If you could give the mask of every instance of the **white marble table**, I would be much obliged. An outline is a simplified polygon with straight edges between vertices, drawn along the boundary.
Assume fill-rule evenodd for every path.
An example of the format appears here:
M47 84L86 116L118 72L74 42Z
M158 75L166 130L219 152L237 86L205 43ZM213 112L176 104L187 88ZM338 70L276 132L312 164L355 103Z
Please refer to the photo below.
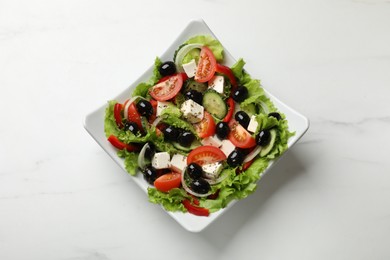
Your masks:
M135 4L128 1L21 1L1 0L0 5L0 86L1 90L0 115L2 122L0 130L0 259L10 260L29 259L100 259L333 259L390 259L390 103L390 2L386 0L246 1L139 1ZM237 204L200 234L187 232L157 206L148 203L145 195L135 184L100 148L83 128L82 121L85 115L121 91L137 78L172 41L191 19L203 18L235 57L246 57L248 72L262 80L263 85L277 97L310 118L311 127L304 137L260 183L255 194Z

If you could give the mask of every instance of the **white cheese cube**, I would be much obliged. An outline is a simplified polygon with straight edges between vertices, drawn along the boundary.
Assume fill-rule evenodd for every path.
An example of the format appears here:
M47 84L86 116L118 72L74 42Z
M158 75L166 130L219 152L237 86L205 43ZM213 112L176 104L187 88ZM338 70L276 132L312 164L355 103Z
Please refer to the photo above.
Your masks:
M209 145L214 146L219 148L222 144L222 141L215 135L213 136L207 137L203 139L202 139L201 143L204 145Z
M183 171L187 164L187 157L180 154L177 154L173 155L170 163L171 165L171 167L174 171L182 173L181 172Z
M234 144L230 141L230 140L226 139L222 141L222 146L220 148L223 153L227 156L229 156L229 155L235 148Z
M258 125L258 123L256 119L256 116L254 115L252 115L248 126L247 129L250 132L255 133L257 129Z
M192 123L196 123L200 122L203 118L204 114L204 110L203 106L200 105L191 99L188 99L183 103L181 107L181 111L183 112L183 115L188 121Z
M224 77L219 75L216 75L209 81L208 86L209 88L213 89L217 92L223 94L224 90Z
M202 168L203 172L205 177L210 179L214 179L218 178L219 175L223 168L223 166L221 162L214 162L216 163L207 164L203 165Z
M160 116L163 110L169 106L170 104L170 102L167 102L157 101L157 107L156 116Z
M170 157L169 153L165 152L157 152L159 153L155 153L152 159L152 166L157 169L161 169L170 168Z
M195 60L193 58L190 62L182 65L183 68L188 77L191 78L195 76L197 69L197 65Z

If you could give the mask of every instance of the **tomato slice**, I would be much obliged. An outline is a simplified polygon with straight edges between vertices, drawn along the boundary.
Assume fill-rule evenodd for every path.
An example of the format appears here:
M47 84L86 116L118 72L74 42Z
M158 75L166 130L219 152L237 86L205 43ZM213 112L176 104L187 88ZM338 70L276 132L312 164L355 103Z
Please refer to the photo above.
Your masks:
M223 122L224 122L228 123L231 119L233 115L235 107L235 103L233 99L230 96L227 100L227 104L229 108L228 107L228 112L224 119L223 118Z
M216 125L214 120L212 116L206 111L204 111L204 116L201 122L194 124L194 127L197 133L200 138L205 138L214 135L216 129Z
M125 110L125 114L127 110L127 120L132 122L136 123L140 130L144 129L143 128L142 124L141 117L136 108L135 102L132 102L130 105L128 104L129 100L126 100L124 104Z
M139 150L139 147L121 142L116 136L112 135L110 135L107 140L115 147L120 150L121 150L125 149L130 152L137 151Z
M116 103L114 106L114 116L116 123L119 128L122 128L123 127L122 118L121 112L123 108L123 105L119 103Z
M200 53L200 56L197 69L195 76L195 80L199 82L206 82L210 80L214 75L216 70L216 60L212 52L208 47L204 46L203 46Z
M202 165L216 162L221 161L226 159L226 155L218 148L214 146L201 146L196 148L190 152L187 158L187 164L194 163L192 162Z
M177 95L177 94L180 90L183 84L183 76L180 74L177 74L170 76L166 79L158 83L149 90L150 95L156 100L159 101L165 101L171 99Z
M157 190L164 192L169 192L171 189L180 187L181 183L181 174L179 173L173 172L169 172L171 173L167 173L159 177L154 181L154 185Z
M199 216L209 216L210 213L208 209L206 208L201 207L191 204L190 200L185 199L185 200L182 201L182 203L186 209L187 209L189 213Z
M256 141L245 128L241 126L238 122L233 119L229 122L230 132L228 138L236 147L243 148L250 148L255 146L256 145Z
M229 67L219 64L217 64L216 67L216 72L223 74L228 77L231 84L233 88L237 87L237 82L235 77L233 73Z
M152 99L148 102L150 102L153 108L153 114L150 116L148 120L150 124L152 124L156 118L157 106L157 101L153 99Z

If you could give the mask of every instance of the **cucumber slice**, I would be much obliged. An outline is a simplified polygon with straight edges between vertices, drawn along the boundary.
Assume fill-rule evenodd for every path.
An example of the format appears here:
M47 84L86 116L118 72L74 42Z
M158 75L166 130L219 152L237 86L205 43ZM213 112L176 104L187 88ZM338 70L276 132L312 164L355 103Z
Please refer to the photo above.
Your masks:
M183 151L188 152L202 145L201 144L199 141L195 140L189 147L185 147L181 145L177 142L172 142L172 144L175 148Z
M260 152L260 157L263 157L270 153L270 152L273 148L276 140L277 134L277 130L275 129L271 129L270 132L271 138L269 144L263 147Z
M198 82L192 79L188 79L185 84L185 88L184 86L185 91L194 90L195 90L202 93L206 91L208 87L206 84Z
M223 99L217 92L213 91L209 90L211 91L206 91L203 97L203 102L202 102L205 109L205 110L217 118L222 120L226 115L228 111L228 109L227 105Z

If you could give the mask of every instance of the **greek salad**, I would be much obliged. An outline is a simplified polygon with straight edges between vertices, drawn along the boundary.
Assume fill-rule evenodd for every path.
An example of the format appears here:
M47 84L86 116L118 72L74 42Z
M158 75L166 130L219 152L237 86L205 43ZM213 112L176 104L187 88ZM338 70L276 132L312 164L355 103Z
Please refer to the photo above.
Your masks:
M244 69L245 62L241 58L231 67L224 65L224 50L219 41L208 35L197 35L189 39L178 47L172 60L164 61L156 57L153 74L148 81L139 84L124 102L113 100L108 102L105 117L105 132L108 142L117 149L118 156L124 158L124 166L131 175L141 174L149 185L148 192L149 201L163 206L166 210L186 212L199 216L206 216L225 207L233 200L243 199L255 191L257 182L270 162L282 154L287 148L287 141L293 134L288 129L288 123L284 115L277 109L266 95L259 80L252 78Z

